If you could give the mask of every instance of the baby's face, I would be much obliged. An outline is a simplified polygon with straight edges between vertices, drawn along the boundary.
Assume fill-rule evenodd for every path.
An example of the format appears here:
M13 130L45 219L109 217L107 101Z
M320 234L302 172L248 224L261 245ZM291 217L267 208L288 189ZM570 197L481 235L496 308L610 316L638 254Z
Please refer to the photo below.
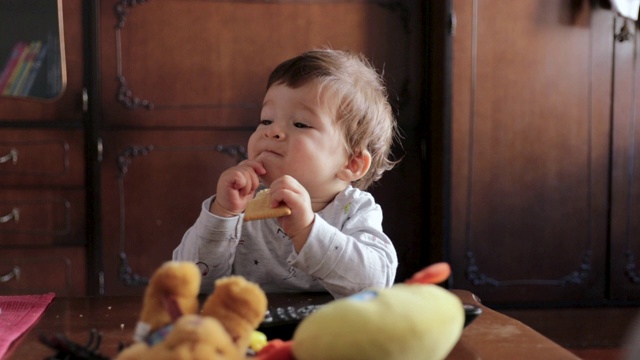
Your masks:
M344 182L337 178L338 173L348 162L348 153L342 140L342 134L335 124L336 102L329 93L318 97L318 87L314 81L298 88L291 88L285 85L274 85L267 92L264 99L259 126L249 139L248 148L249 159L256 160L264 165L266 172L262 179L268 187L274 179L289 174L302 184L313 197L333 196L344 187Z

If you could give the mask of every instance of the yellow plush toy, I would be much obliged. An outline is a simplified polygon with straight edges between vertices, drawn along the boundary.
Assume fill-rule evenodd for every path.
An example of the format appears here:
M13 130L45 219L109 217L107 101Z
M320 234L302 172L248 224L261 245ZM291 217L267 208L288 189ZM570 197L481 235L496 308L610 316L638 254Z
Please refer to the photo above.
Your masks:
M291 341L272 340L258 355L258 360L320 360L329 359L352 360L404 360L413 359L436 360L444 359L450 352L458 341L464 328L465 310L459 298L436 284L448 279L451 271L448 263L437 263L426 268L404 283L384 289L370 289L355 295L328 303L302 321L296 329Z
M458 298L446 290L435 285L420 285L398 284L388 289L373 289L348 298L340 299L328 304L301 322L295 331L293 339L292 351L296 360L338 359L345 360L365 359L374 360L444 359L459 339L464 326L465 313L462 304Z
M215 290L206 300L200 313L197 297L200 285L201 275L196 265L190 262L167 262L154 273L146 290L141 313L134 337L135 343L122 351L115 359L120 360L147 359L159 360L164 359L199 359L206 360L229 359L245 359L251 335L263 319L267 308L266 295L259 286L239 276L231 276L217 280Z

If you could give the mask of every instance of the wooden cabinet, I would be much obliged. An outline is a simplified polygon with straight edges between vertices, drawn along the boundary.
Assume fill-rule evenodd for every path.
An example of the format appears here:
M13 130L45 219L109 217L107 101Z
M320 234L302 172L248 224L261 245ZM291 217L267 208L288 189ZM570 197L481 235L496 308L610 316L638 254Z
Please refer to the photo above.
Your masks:
M516 2L453 0L453 6L457 19L457 29L453 39L452 194L451 260L454 270L453 287L469 289L489 304L602 304L613 301L638 301L640 291L635 265L640 237L637 215L640 203L638 175L638 139L635 86L638 82L634 53L637 36L621 44L613 38L624 22L611 11L586 2L525 0Z
M308 49L329 46L339 49L348 48L365 53L385 74L406 138L404 149L397 148L398 154L411 153L395 172L388 175L374 192L385 209L385 225L404 260L398 277L405 278L426 264L421 254L429 250L421 238L420 181L406 182L402 178L421 174L418 143L413 135L417 126L421 91L422 10L418 1L316 1L306 2L171 1L148 1L135 5L125 2L104 1L100 3L100 56L102 139L104 150L101 172L103 237L104 289L105 294L141 293L146 279L161 263L170 259L172 251L198 216L203 200L214 193L219 173L238 161L238 155L227 152L246 145L249 136L257 124L268 75L277 64ZM403 199L401 208L397 199Z
M0 294L28 293L54 291L59 295L86 295L86 250L85 145L82 99L84 71L83 64L84 51L83 46L82 1L76 0L61 0L64 23L65 56L67 68L66 85L63 94L55 99L41 100L0 96ZM23 31L3 37L2 43L15 41L12 35L33 33L38 26L18 28Z
M640 40L633 22L617 17L614 22L618 35L624 35L625 25L630 28L629 38L614 42L613 91L611 142L611 182L610 235L611 239L609 271L610 277L610 296L613 301L637 302L640 298L640 216L640 115L637 111L640 100L638 89L640 82L638 47Z
M305 50L326 46L363 52L384 74L404 138L394 152L404 160L370 190L384 209L384 228L396 245L400 262L396 280L402 281L427 264L443 259L452 262L452 287L471 290L490 305L594 305L640 302L640 208L638 98L638 36L631 21L629 37L623 38L624 19L592 2L523 0L508 2L494 0L392 1L227 1L159 0L139 2L63 0L66 84L62 97L47 101L0 97L0 294L54 290L62 294L139 294L153 271L167 259L197 215L203 200L213 194L219 173L241 159L248 138L256 125L268 74L277 64ZM456 14L453 38L444 33L448 4ZM0 41L0 52L5 50L9 34ZM451 123L447 122L451 94Z
M279 63L310 48L328 47L361 51L384 73L405 139L394 151L404 161L371 190L385 210L385 228L395 243L401 260L397 278L405 279L429 262L429 244L423 240L422 167L423 144L420 139L424 67L424 5L413 1L304 1L296 2L218 1L151 1L147 2L62 0L66 85L61 96L44 101L0 95L0 258L5 260L0 270L0 294L52 290L62 294L140 294L149 275L164 261L169 260L183 233L195 221L203 199L213 194L219 173L243 157L243 147L257 123L268 74ZM36 27L18 26L0 40L0 56L15 33L35 31ZM35 2L15 2L35 8ZM3 13L1 19L13 17Z
M227 1L159 0L138 2L63 0L66 82L64 94L51 102L0 96L0 271L0 294L53 290L62 294L141 294L148 276L167 259L197 215L203 200L213 194L219 173L242 158L244 145L256 125L268 74L277 64L305 50L318 47L347 48L364 53L384 74L404 138L394 152L404 160L370 190L384 209L384 228L395 244L400 261L397 280L402 281L427 264L444 258L453 264L452 287L471 290L492 306L633 303L640 301L640 208L638 98L638 37L632 22L628 39L623 39L624 19L592 2L519 0L367 1ZM448 5L455 11L454 37L444 33ZM447 96L451 95L452 115L448 123ZM0 40L0 53L8 46Z

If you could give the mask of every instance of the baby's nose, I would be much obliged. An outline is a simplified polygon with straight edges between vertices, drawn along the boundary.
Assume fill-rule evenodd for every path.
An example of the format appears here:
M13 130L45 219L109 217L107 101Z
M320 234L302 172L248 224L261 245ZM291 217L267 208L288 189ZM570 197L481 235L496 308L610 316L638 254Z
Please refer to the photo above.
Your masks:
M269 138L273 138L277 140L281 140L285 138L285 133L281 128L274 126L269 128L269 130L265 132L265 136Z

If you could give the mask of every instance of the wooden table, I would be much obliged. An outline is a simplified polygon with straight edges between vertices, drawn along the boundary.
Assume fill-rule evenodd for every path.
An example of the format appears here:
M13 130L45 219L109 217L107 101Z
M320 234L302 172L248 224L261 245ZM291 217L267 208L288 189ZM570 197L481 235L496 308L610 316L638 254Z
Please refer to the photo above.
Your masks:
M483 306L473 294L467 291L453 290L455 294L459 296L463 302L478 305L482 308L483 312L478 318L465 328L459 341L446 359L466 360L471 359L517 359L522 360L559 359L579 359L577 356L521 322Z
M77 343L86 343L91 329L96 329L102 333L100 352L104 355L114 357L118 352L118 348L121 343L130 343L141 307L141 297L87 297L83 298L56 298L36 325L13 345L5 359L18 360L43 359L54 354L52 350L39 342L38 334L43 333L49 335L61 332ZM579 359L572 353L520 322L481 305L473 295L467 291L453 290L464 302L482 306L483 313L463 331L462 337L447 359ZM326 301L327 297L304 296L292 300L290 296L270 295L270 306L284 306L302 301L311 304Z

